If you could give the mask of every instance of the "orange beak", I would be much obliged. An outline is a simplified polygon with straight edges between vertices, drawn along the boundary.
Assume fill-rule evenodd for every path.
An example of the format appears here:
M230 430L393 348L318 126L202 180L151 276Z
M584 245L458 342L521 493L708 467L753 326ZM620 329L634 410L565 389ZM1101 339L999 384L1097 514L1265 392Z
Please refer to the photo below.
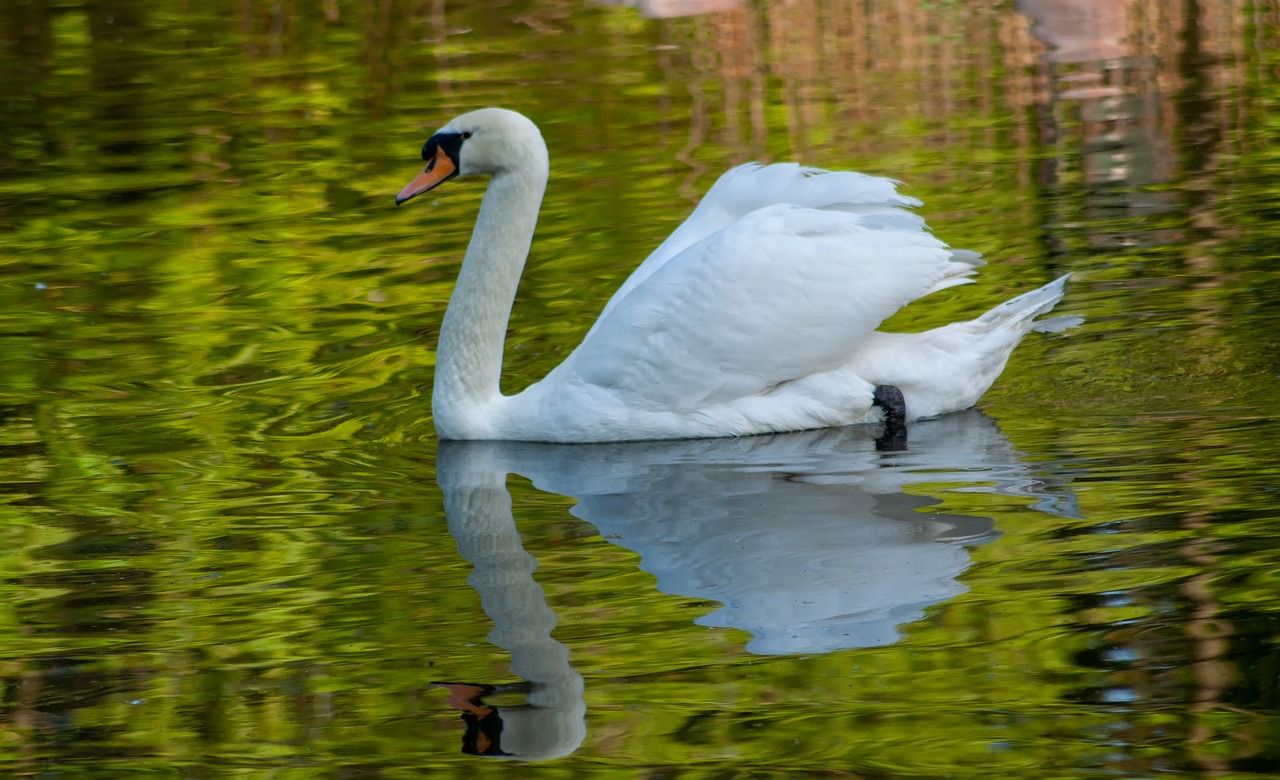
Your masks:
M435 187L458 174L457 167L447 153L441 148L437 148L435 157L431 159L425 169L403 188L396 197L396 204L399 205Z

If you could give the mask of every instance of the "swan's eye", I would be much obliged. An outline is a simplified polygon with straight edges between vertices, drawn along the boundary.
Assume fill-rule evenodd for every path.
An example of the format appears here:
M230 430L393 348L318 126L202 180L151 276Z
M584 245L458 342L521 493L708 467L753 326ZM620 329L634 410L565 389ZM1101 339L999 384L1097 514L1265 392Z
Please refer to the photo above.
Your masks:
M465 140L471 138L473 134L471 131L463 131L460 136Z

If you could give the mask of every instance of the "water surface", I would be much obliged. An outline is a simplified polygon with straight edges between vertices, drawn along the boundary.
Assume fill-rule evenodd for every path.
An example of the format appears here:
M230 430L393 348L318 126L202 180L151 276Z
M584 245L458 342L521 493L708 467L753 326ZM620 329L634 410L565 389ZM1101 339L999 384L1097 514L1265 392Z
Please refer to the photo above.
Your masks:
M15 0L0 7L0 517L4 607L0 612L0 765L13 777L387 777L500 773L504 776L1241 777L1280 773L1280 422L1280 199L1275 114L1280 23L1273 7L1232 0L977 3L727 2L620 6L578 2L209 2L190 7L143 0ZM552 180L509 332L506 389L537 379L575 346L611 293L727 166L752 159L851 168L903 180L940 238L989 256L977 284L930 296L889 323L912 330L967 316L1068 271L1075 276L1061 310L1088 318L1079 331L1028 337L977 411L921 424L905 453L877 452L871 430L853 429L744 440L585 447L436 444L428 411L435 338L483 185L460 181L396 210L391 197L416 172L421 141L456 113L492 103L522 110L541 124L552 154ZM463 754L462 745L522 755L515 763Z

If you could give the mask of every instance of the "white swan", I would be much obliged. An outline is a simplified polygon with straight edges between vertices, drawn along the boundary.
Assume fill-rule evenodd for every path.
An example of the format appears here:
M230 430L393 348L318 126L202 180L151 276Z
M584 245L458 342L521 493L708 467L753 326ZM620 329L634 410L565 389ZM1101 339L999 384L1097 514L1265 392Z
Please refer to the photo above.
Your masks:
M428 166L396 196L400 204L458 175L485 174L492 176L440 332L433 396L434 425L443 439L585 442L734 436L881 421L888 413L897 423L971 407L996 379L1013 348L1030 329L1058 330L1080 321L1071 317L1032 323L1062 297L1066 276L996 307L979 318L915 334L886 334L875 330L881 321L920 296L969 281L981 261L977 253L950 249L928 232L921 218L903 208L920 203L896 193L894 181L850 172L829 172L790 164L739 166L722 176L691 215L623 284L577 349L544 379L512 397L501 395L499 384L506 327L549 174L548 152L537 126L519 113L490 107L455 118L428 140L421 153Z

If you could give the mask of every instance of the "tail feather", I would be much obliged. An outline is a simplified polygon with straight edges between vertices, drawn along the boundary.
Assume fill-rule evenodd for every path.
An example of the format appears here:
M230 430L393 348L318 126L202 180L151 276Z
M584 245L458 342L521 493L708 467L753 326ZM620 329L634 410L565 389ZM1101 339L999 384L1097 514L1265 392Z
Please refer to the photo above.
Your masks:
M974 321L986 325L988 330L1017 325L1051 310L1063 298L1066 282L1070 279L1070 274L1066 274L1050 283L1031 291L1015 297L993 308ZM1067 324L1059 324L1050 326L1060 330L1080 324L1083 318L1073 318L1077 321ZM1049 319L1040 325L1047 326L1053 321ZM1062 316L1052 320L1063 320ZM1067 315L1066 319L1071 319L1071 315Z
M875 385L894 385L905 395L908 419L932 416L966 408L975 404L1001 373L1009 356L1025 334L1032 330L1055 332L1080 324L1083 318L1072 315L1061 315L1038 321L1034 319L1049 311L1063 297L1069 274L1055 281L1002 303L976 319L947 325L919 333L901 334L875 332L850 362L857 374ZM962 278L944 278L935 288L968 281Z

